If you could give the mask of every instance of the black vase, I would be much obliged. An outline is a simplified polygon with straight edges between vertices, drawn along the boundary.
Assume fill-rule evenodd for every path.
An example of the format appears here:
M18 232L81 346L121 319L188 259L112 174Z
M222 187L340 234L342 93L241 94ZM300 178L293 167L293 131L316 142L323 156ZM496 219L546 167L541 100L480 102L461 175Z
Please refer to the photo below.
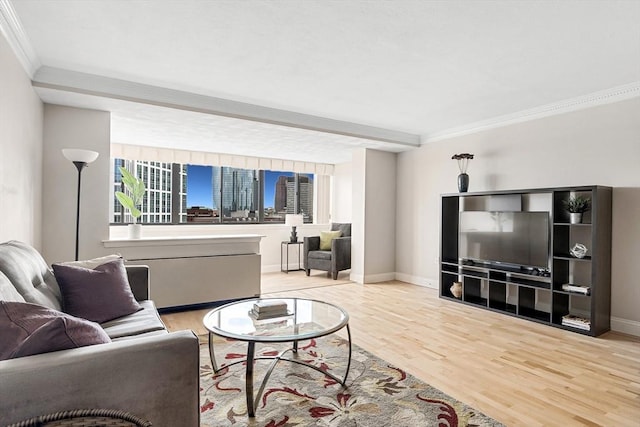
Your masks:
M469 175L465 173L462 173L458 175L458 186L459 192L467 192L469 184Z

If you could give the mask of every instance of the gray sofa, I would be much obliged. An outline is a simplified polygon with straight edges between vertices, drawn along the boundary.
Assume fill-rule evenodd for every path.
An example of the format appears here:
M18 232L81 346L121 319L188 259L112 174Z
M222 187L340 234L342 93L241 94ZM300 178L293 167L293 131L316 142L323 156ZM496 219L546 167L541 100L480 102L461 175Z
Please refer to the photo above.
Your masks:
M168 333L149 295L149 279L147 266L127 266L127 273L133 293L143 309L132 314L101 324L113 342L0 361L0 426L47 414L68 410L101 408L121 410L151 422L155 427L168 426L199 426L199 346L197 337L190 330ZM55 277L41 255L31 246L15 241L0 243L0 300L35 303L57 310L61 310L61 296Z

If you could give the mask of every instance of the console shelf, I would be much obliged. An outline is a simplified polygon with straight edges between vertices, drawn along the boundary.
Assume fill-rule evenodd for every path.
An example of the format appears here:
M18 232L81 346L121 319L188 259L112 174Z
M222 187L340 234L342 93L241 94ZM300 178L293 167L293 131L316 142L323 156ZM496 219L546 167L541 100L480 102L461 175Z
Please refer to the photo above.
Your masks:
M544 324L585 335L598 336L610 329L611 227L611 188L602 186L571 187L485 192L446 194L441 195L441 206L440 285L440 297L446 299ZM535 268L510 264L504 264L504 260L463 259L459 242L461 212L478 211L495 213L516 212L548 213L548 266ZM582 223L571 224L563 203L576 194L591 199L591 210L584 214ZM571 256L570 250L577 242L586 245L588 252L584 258ZM532 233L529 249L544 247L543 233ZM496 243L505 240L486 232L480 245ZM460 295L457 299L451 290L456 282L460 282ZM574 285L588 294L563 289L563 285ZM505 232L500 223L495 232ZM526 243L513 251L526 249ZM502 216L495 215L498 222Z

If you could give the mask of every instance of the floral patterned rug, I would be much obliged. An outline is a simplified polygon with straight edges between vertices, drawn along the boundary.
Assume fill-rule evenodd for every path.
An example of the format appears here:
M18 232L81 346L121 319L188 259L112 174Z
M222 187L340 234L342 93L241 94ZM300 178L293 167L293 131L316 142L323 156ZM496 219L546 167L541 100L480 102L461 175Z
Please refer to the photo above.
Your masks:
M245 363L240 363L213 373L206 336L201 336L200 368L201 382L201 426L212 427L236 426L277 427L325 426L334 427L380 427L384 426L403 427L434 426L443 427L466 426L501 426L501 424L353 344L352 361L346 388L311 368L285 361L279 361L266 385L254 418L247 417L245 390ZM300 343L297 357L342 378L347 364L348 342L333 335ZM246 343L214 338L217 363L222 366L244 359L246 355ZM285 344L256 344L256 356L273 356L290 346ZM258 360L254 366L254 391L258 390L263 377L270 364L271 360Z

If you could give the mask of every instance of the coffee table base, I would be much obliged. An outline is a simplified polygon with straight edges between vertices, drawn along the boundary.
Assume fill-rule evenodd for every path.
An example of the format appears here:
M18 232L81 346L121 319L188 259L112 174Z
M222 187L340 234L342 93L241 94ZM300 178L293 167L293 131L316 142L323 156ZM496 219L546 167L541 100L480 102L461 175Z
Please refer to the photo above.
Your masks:
M226 368L241 363L246 363L246 391L247 411L249 417L255 417L255 410L264 391L267 382L276 366L279 361L286 361L306 366L315 370L330 378L345 387L347 378L350 368L352 353L351 335L348 323L346 326L349 347L347 368L342 379L309 363L295 359L282 357L290 351L296 355L298 348L298 341L293 342L293 347L280 352L277 356L265 356L255 357L255 341L248 341L247 356L246 360L240 360L224 366ZM255 396L254 397L253 386L254 362L257 360L273 360L267 371ZM223 368L218 368L215 357L213 341L213 333L209 331L209 351L213 369L215 374Z

